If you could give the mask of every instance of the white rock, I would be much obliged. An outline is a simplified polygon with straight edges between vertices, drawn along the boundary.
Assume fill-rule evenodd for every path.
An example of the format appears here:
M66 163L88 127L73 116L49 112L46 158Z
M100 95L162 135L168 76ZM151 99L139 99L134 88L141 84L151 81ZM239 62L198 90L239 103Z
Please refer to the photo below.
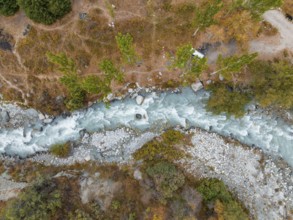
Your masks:
M40 112L38 116L40 120L44 120L45 118L45 116L41 113Z
M110 100L112 100L114 96L112 93L111 93L107 95L107 99Z
M90 161L91 158L90 155L88 155L84 158L85 160L86 161Z
M203 88L203 86L201 82L195 82L197 83L193 83L191 86L191 88L192 88L194 92L196 92Z
M139 94L136 98L136 102L139 106L140 105L143 103L144 99L144 97L140 95Z
M134 172L134 178L137 180L141 180L142 178L142 172L141 174L140 170L136 169Z
M50 118L47 118L43 120L44 123L49 124L54 120Z

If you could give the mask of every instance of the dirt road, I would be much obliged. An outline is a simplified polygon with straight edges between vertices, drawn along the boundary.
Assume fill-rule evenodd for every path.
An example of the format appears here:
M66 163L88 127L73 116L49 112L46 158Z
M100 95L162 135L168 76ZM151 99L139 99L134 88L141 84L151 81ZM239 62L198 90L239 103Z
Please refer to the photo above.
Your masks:
M251 51L255 52L259 52L261 54L275 54L280 52L285 49L289 50L293 52L293 23L287 20L284 15L280 11L276 10L271 10L266 12L263 16L264 20L265 20L270 23L276 28L278 29L279 35L272 37L274 38L263 40L258 40L252 41L250 47L251 47Z

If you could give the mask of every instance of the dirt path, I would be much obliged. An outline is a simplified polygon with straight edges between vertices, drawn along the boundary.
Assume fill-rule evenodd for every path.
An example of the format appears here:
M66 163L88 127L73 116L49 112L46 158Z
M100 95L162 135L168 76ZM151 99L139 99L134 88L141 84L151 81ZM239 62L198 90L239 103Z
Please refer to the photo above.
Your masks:
M259 52L260 56L262 54L276 54L286 49L292 51L293 53L293 24L286 19L284 15L280 11L276 10L271 10L266 12L263 16L264 20L265 20L270 23L276 28L278 29L279 33L279 35L270 38L259 40L255 40L251 42L250 49L253 52Z

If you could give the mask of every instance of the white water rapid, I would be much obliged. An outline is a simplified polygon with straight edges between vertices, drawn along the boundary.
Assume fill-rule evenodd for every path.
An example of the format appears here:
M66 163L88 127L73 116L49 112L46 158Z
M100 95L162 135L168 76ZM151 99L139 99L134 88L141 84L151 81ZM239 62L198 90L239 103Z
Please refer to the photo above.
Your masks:
M134 99L128 98L118 101L113 101L108 109L103 103L96 104L85 110L75 112L70 116L65 118L60 116L52 122L48 124L42 123L37 117L28 124L20 126L16 128L9 128L5 127L0 129L0 152L10 155L17 155L25 157L41 151L46 151L52 144L78 140L83 135L84 131L91 132L115 129L121 127L127 127L141 131L152 130L159 131L166 128L179 125L185 128L197 127L226 136L230 136L246 145L261 147L264 151L282 156L293 167L293 125L286 124L283 120L263 113L260 109L252 111L240 119L228 118L224 115L215 115L205 110L205 102L209 96L208 92L202 90L195 94L191 89L186 88L180 93L150 93L146 94L142 105L138 105Z

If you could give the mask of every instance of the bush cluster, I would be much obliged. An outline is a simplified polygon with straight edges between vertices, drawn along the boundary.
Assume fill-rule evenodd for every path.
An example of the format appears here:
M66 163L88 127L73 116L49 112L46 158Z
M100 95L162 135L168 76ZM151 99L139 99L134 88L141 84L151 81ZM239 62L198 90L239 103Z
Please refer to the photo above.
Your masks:
M71 11L71 1L69 0L18 0L18 3L20 7L24 10L26 15L31 19L36 22L41 23L48 25L52 24L53 23L57 20L61 18L66 14Z
M6 16L10 16L15 14L19 9L19 7L17 3L17 0L0 0L0 14Z
M68 157L71 151L71 148L70 143L65 143L63 144L58 144L54 145L50 148L50 152L54 155L60 157Z
M180 150L175 147L175 145L183 141L184 137L184 136L181 132L174 130L168 130L159 138L161 139L155 139L149 142L144 145L133 154L134 158L137 160L153 161L162 159L166 160L171 161L179 159L184 155L183 151Z
M71 0L0 0L0 14L6 16L10 16L15 14L19 9L19 7L23 9L25 13L29 18L38 23L42 23L48 25L53 23L71 11Z
M48 180L41 178L40 177L33 185L27 189L22 193L20 195L17 199L11 201L0 216L1 219L7 219L11 220L18 219L52 219L56 211L61 208L61 196L60 192L56 189L56 185Z
M225 185L221 180L215 179L211 178L213 179L203 179L197 187L197 191L201 193L203 199L206 203L210 203L214 205L214 209L220 219L231 220L247 220L249 219L247 214L238 201L234 199L234 198Z
M147 174L153 178L155 184L156 190L160 193L164 200L165 199L172 198L175 191L176 191L181 187L183 186L185 182L185 178L182 172L178 170L177 169L172 163L164 161L161 161L152 166L147 168L146 170Z

